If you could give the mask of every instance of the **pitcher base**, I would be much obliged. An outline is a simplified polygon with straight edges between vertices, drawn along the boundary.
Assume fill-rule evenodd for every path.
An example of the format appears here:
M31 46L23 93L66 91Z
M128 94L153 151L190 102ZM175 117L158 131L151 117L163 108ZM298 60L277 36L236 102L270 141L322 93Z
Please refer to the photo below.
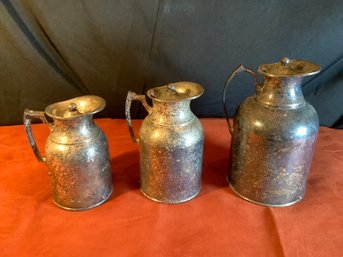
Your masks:
M286 207L294 204L302 200L304 198L300 198L295 201L283 204L271 204L255 201L248 198L244 196L237 192L231 183L229 183L229 186L233 192L241 198L249 202L259 205L267 207Z
M199 189L195 194L188 198L177 201L162 201L149 196L141 189L140 190L144 196L145 196L151 200L157 202L167 204L176 204L186 202L194 198L199 194L200 190L200 187Z
M70 211L79 211L88 210L96 207L100 205L106 201L111 195L113 191L113 188L111 188L111 189L104 199L97 203L86 207L82 207L78 208L68 207L61 205L54 200L53 201L56 206L62 209Z

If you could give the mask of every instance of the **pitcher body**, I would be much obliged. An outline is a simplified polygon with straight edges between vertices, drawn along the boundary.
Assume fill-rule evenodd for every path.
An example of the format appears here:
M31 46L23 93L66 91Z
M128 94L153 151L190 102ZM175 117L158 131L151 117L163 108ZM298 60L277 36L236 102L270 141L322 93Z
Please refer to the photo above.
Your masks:
M254 202L272 206L285 206L290 205L302 199L305 192L306 183L318 130L318 117L312 106L307 103L300 107L292 109L274 109L257 102L253 97L249 97L240 107L235 120L232 141L231 153L232 157L231 169L229 173L229 180L231 188L242 197Z

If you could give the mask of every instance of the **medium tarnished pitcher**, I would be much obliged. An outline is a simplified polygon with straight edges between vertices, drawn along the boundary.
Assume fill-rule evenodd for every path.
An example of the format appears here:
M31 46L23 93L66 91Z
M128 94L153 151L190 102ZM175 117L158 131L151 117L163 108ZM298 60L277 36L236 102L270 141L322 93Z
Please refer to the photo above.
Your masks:
M93 114L105 109L105 100L97 96L82 96L50 105L46 107L45 112L39 111L34 111L26 109L24 115L24 123L29 142L37 159L48 166L49 173L52 189L52 197L56 205L64 209L71 210L83 210L92 208L97 206L104 202L111 194L112 190L111 173L107 141L105 135L93 122ZM51 132L47 139L45 146L45 156L41 155L34 140L31 130L31 119L38 118L50 128ZM54 121L50 123L45 115L49 116Z
M139 143L140 153L140 174L141 190L145 196L157 202L170 203L177 203L184 202L193 198L197 195L200 189L203 147L203 132L202 127L198 119L192 112L190 108L190 101L202 95L204 90L200 85L190 82L178 82L148 90L147 95L152 101L153 105L151 106L147 103L144 95L138 95L129 91L126 100L126 117L128 124L131 137L135 143ZM149 114L144 120L139 131L139 140L135 135L131 124L130 109L132 100L140 100Z
M231 170L228 177L230 186L237 195L251 202L268 206L287 206L297 202L303 198L307 179L319 125L317 113L311 105L304 100L301 88L301 82L303 77L315 74L320 71L320 67L310 62L299 60L291 60L285 57L280 62L272 64L264 64L258 67L258 72L263 75L263 83L259 84L253 71L240 65L228 78L223 91L223 102L226 115L225 95L228 86L233 77L243 71L247 72L255 78L256 84L256 95L249 97L241 104L235 117L233 125L227 120L232 137L231 152Z

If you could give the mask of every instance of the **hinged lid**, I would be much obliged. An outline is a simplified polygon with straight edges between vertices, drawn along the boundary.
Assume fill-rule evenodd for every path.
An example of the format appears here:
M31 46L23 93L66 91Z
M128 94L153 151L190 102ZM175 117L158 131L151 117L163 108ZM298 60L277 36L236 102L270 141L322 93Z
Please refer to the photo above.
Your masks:
M263 64L258 67L258 72L261 74L265 76L274 77L302 77L316 74L321 71L320 70L320 66L310 62L302 60L293 60L286 57L284 57L280 62L271 64Z
M45 112L49 117L60 119L70 119L81 116L94 114L101 111L105 108L106 103L104 99L98 96L91 95L82 96L78 97L65 101L52 104L46 107Z
M147 94L151 99L164 102L175 102L194 99L202 95L204 91L203 87L197 83L184 81L186 82L181 82L171 83L167 85L159 87L156 87L148 90Z

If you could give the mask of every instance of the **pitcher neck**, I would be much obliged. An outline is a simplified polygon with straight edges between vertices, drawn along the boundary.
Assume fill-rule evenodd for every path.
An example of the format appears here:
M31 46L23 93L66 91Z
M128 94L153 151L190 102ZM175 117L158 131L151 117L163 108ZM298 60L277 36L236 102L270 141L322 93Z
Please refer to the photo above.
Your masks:
M265 76L262 85L257 86L255 100L265 105L276 108L296 108L304 104L305 102L301 87L302 77L286 77L288 78L269 77Z
M149 115L152 122L163 125L180 125L187 122L191 121L194 117L194 115L190 109L190 100L188 100L177 102L164 102L153 100L153 104L152 113Z
M93 120L93 116L91 115L87 115L85 116L77 117L70 119L55 119L54 122L54 129L59 130L72 130L74 129L79 130L83 128L86 129L94 125Z
M60 144L74 144L87 142L89 140L96 137L99 133L99 129L95 125L92 118L92 115L87 115L85 116L77 117L70 119L55 119L53 127L53 133L50 134L50 139L54 142Z

